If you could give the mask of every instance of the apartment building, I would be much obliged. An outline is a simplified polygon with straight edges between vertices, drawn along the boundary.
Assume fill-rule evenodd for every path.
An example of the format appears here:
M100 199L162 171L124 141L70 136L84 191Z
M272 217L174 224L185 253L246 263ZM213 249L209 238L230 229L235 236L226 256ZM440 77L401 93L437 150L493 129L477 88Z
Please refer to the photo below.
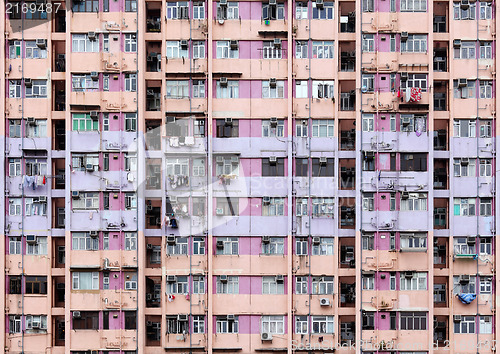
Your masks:
M0 243L0 263L5 276L0 288L5 317L0 323L5 353L257 353L283 352L330 353L489 353L496 350L496 290L497 210L496 69L497 1L389 0L291 1L39 0L6 0L0 11L4 75L0 83L0 108L6 115L1 126L1 168L4 243Z

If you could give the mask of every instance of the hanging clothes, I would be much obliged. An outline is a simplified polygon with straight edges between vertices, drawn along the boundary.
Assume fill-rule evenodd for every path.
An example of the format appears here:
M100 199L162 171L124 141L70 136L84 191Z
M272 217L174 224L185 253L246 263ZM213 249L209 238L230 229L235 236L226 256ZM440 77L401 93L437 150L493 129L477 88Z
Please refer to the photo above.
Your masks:
M457 294L457 296L459 299L463 304L469 304L474 300L476 299L476 294L470 293L465 293L461 294Z
M422 98L422 92L421 88L414 88L416 87L412 88L409 91L410 99L409 97L410 102L417 102L421 100Z

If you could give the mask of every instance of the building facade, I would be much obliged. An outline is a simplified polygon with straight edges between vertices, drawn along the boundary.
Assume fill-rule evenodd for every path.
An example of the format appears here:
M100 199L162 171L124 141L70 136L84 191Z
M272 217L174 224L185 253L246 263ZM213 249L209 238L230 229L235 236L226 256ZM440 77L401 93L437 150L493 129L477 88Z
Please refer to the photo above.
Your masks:
M42 1L6 0L0 11L4 76L0 83L0 107L5 116L0 132L4 216L0 220L5 242L0 243L0 264L5 275L0 290L5 319L0 325L5 353L199 353L316 352L489 353L496 350L496 292L497 206L496 73L497 1L452 0L228 1L102 0Z

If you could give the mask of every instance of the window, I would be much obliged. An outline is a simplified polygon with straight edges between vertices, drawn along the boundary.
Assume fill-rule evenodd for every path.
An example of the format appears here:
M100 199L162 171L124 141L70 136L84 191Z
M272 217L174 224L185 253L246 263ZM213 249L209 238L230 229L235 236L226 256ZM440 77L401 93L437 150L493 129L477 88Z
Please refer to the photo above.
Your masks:
M193 19L197 19L200 20L205 18L205 3L203 2L197 2L193 3ZM199 333L203 333L205 332L201 332Z
M21 159L17 158L9 158L9 175L10 177L19 176L21 175Z
M334 98L334 82L332 81L316 81L316 80L312 82L312 92L313 98Z
M45 315L26 315L25 318L25 322L26 330L47 330L47 316Z
M239 2L227 2L227 6L220 6L220 2L217 2L217 19L220 20L228 20L239 19Z
M283 3L279 3L275 5L271 5L263 4L262 7L262 19L265 20L284 20L285 18L285 8Z
M125 166L125 170L128 171L137 171L137 155L134 153L125 153L124 156ZM108 158L109 160L109 156L108 154Z
M476 80L466 80L466 84L460 83L459 84L459 80L453 80L453 86L454 98L469 99L476 98Z
M434 284L433 296L435 304L436 303L446 303L447 294L446 289L446 284Z
M396 36L395 34L391 34L390 37L390 52L396 52ZM394 74L391 74L391 78L393 76Z
M262 279L262 294L284 294L284 282L278 282L275 276L263 276Z
M461 282L460 276L454 276L453 279L453 293L454 295L464 293L471 293L475 294L476 292L476 277L474 276L469 276L469 280L465 282Z
M363 193L362 196L362 207L364 211L373 211L374 209L374 194L372 193Z
M193 176L200 177L206 176L205 175L205 160L201 158L197 158L193 159Z
M262 53L262 59L282 59L282 50L281 48L274 45L274 41L265 41L263 42Z
M125 0L125 11L128 12L136 12L137 10L137 0Z
M263 237L262 244L262 253L268 255L283 255L284 253L284 239L280 237L270 237L268 242L264 242L264 238Z
M298 294L308 294L308 278L305 276L297 276L295 279L295 293Z
M86 171L87 164L88 165L92 165L93 167L93 171L97 171L97 170L99 166L99 158L98 154L78 154L74 153L73 155L72 153L72 162L71 167L73 171Z
M306 316L295 316L295 333L298 334L308 334L308 317Z
M239 215L239 200L238 198L230 197L232 198L226 197L228 198L217 198L217 200L216 215L223 216L235 216Z
M177 276L175 282L168 282L167 284L167 288L166 293L169 294L188 294L189 292L188 280L188 276Z
M410 88L419 88L423 91L421 92L426 92L427 90L427 74L408 74L408 80L404 81L401 82L401 86L403 89Z
M454 137L463 137L474 138L476 135L476 121L474 120L460 119L455 119L454 122Z
M296 241L295 246L296 244L296 255L300 256L307 255L308 253L308 242L307 238L297 238Z
M205 239L202 237L194 237L193 240L193 254L196 255L204 255L205 253Z
M390 198L390 211L395 211L396 209L396 198L395 193L391 193Z
M47 294L47 277L45 276L26 276L25 281L25 293L28 294Z
M373 12L374 10L374 0L362 0L362 11L365 12Z
M216 172L217 176L238 176L239 174L239 159L238 161L234 160L229 156L225 157L224 156L222 160L216 158Z
M193 276L193 294L205 294L205 277L203 276Z
M414 53L423 53L427 52L427 35L425 34L409 34L407 40L405 41L401 41L401 52ZM425 1L427 0L423 0L421 1Z
M47 203L45 202L40 202L38 198L25 198L24 202L25 204L25 216L32 216L39 215L41 216L46 215L47 207Z
M9 120L9 137L12 138L20 138L21 136L21 120Z
M131 132L135 132L137 129L137 114L135 113L126 113L125 116L125 130ZM134 92L135 90L135 85L134 87Z
M363 74L362 77L362 92L374 92L374 88L375 76L372 74Z
M308 175L308 159L306 158L296 158L295 161L295 175L298 177L307 177ZM306 199L306 203L307 205L307 201ZM307 212L307 207L306 210Z
M400 330L427 330L427 317L425 312L400 312Z
M271 161L271 159L269 158L264 158L260 161L262 161L262 177L283 177L284 175L284 171L285 159L283 158L276 158L276 161Z
M490 198L480 198L480 204L479 202L480 212L479 216L491 216L492 214L492 199Z
M73 232L72 235L72 250L98 250L99 248L99 241L98 237L91 237L89 232Z
M480 42L480 48L479 46L480 54L480 59L492 59L492 42Z
M264 80L263 82L262 80L262 98L284 98L284 91L285 93L284 85L285 81L275 81L276 85L272 86L268 80Z
M32 86L30 87L25 86L25 90L26 98L46 98L47 96L47 80L32 80Z
M307 19L308 17L308 2L297 2L295 6L296 6L296 10L295 12L297 21L298 20L303 19Z
M188 238L186 237L176 237L175 240L175 244L168 244L167 247L167 254L172 255L187 255L188 253Z
M471 244L467 242L467 237L455 237L453 240L454 250L454 254L457 255L472 255L476 254L476 248L475 243Z
M373 250L374 248L374 235L368 235L364 234L366 235L362 235L362 249L365 250Z
M485 255L491 255L492 253L492 242L491 238L483 237L481 238L480 239L480 254Z
M362 127L364 132L370 132L374 131L374 114L363 114L362 117Z
M479 316L479 333L482 334L491 334L492 332L492 316Z
M333 218L334 216L334 198L313 198L312 201L312 213L314 217L328 217Z
M296 45L295 56L297 59L307 59L308 57L308 42L306 41L296 41Z
M318 245L313 242L312 247L312 255L333 255L334 251L334 239L332 238L321 237L319 241L320 241Z
M427 236L424 232L424 234L417 234L414 233L410 234L401 234L400 237L400 244L401 250L412 251L425 251L427 248L426 244L427 242Z
M47 49L40 48L36 43L36 41L26 41L25 44L25 51L26 59L43 59L47 58Z
M202 119L195 119L194 122L194 136L197 137L205 137L206 133L205 128L205 119L201 118ZM204 88L204 80L200 80L198 81L203 81L203 90Z
M239 46L231 48L230 41L217 41L216 44L216 58L219 59L238 59L239 57Z
M22 330L21 315L10 315L8 316L9 320L9 332L10 334L21 333Z
M427 9L427 1L425 0L401 0L401 2L400 6L401 12L425 12Z
M316 119L312 121L312 136L315 137L334 137L334 120Z
M22 41L9 41L9 59L14 59L21 58L22 46Z
M75 12L98 12L99 10L99 0L81 0L83 1L73 2L72 11Z
M239 242L238 237L217 237L217 245L216 254L219 255L238 255L239 251L238 249L239 247Z
M12 216L17 216L21 215L22 211L22 199L20 198L9 198L9 215Z
M73 209L74 210L90 210L99 209L99 193L85 192L80 192L79 197L78 199L73 199L72 203Z
M238 294L239 292L239 277L237 276L226 276L226 280L221 280L221 276L217 276L216 279L216 293L219 294Z
M91 40L90 38L89 40L88 34L73 34L72 37L72 52L99 52L99 43L95 38Z
M188 321L182 321L178 320L177 314L173 316L167 316L166 321L166 333L169 334L184 334L188 333L189 329L188 327L189 323Z
M333 334L334 332L334 316L311 316L312 328L312 329L311 333L316 334Z
M9 98L21 98L21 89L22 87L21 80L9 80Z
M203 41L193 41L193 59L204 59L205 57L205 42ZM204 80L194 80L197 81L203 81L204 83Z
M492 136L492 121L490 120L480 120L479 123L480 133L480 137L483 138L491 138Z
M374 52L375 50L375 35L373 34L363 34L362 39L362 51L365 52Z
M217 316L216 319L216 333L229 333L234 334L238 333L238 318L236 315L234 319L235 320L231 320L227 319L227 316Z
M99 290L99 272L72 272L72 290Z
M189 80L167 80L166 83L166 98L180 99L189 97Z
M479 98L482 99L489 99L493 98L492 86L493 87L492 81L488 81L482 80L479 83Z
M283 137L284 135L284 120L279 120L274 124L269 120L262 120L262 136L265 137Z
M427 210L427 194L425 193L409 193L409 194L408 198L403 197L401 198L400 209L402 211L423 211Z
M312 283L311 281L312 290L312 294L321 295L333 295L334 293L334 277L332 276L321 276L319 277L312 277Z
M480 276L480 294L491 294L492 292L492 278L490 277L486 277L482 276L481 278Z
M233 80L228 80L227 82L227 86L221 86L220 81L221 80L217 80L216 83L216 98L239 98L239 81ZM235 121L233 118L233 122Z
M405 290L427 290L427 273L423 272L400 272L400 290L404 291ZM409 274L413 275L409 278Z
M72 91L77 92L97 92L99 89L99 81L97 80L93 80L90 74L86 75L87 74L72 74Z
M454 322L454 333L459 334L474 334L475 332L475 316L462 316L462 318L460 322Z
M316 6L316 2L312 2L312 10L313 14L312 18L315 19L330 19L328 20L334 19L334 2L324 2L322 9Z
M125 311L124 314L124 329L133 330L137 329L137 315L136 311Z
M362 329L365 330L373 330L374 328L374 322L375 316L373 312L364 312L362 316Z
M492 19L492 6L491 2L480 2L479 5L480 6L479 15L481 20L488 20Z
M21 254L21 245L22 245L21 241L21 237L9 237L9 254L13 255L16 254Z
M332 41L313 41L312 44L312 58L317 59L333 59L334 57L334 42Z
M90 114L80 113L73 113L72 116L72 123L73 131L85 132L86 131L98 131L98 120L91 119Z
M454 47L454 58L457 59L475 59L476 55L476 42L474 41L462 41L460 46L458 47Z
M472 2L468 4L469 6L462 8L460 2L454 2L453 5L454 20L475 20L476 14L476 2L472 3Z
M47 255L47 237L38 236L36 237L36 241L35 243L31 243L27 245L27 249L26 254L29 255Z
M193 326L193 333L196 334L200 334L205 333L205 316L203 315L194 315L192 316Z
M128 251L136 250L137 248L137 233L133 232L125 232L124 236L125 238L125 250Z
M413 171L417 172L422 171L427 171L427 153L401 153L400 158L401 156L401 171Z
M128 92L136 92L137 90L137 74L125 74L125 91Z
M178 2L167 2L167 11L166 18L169 19L187 19L188 17L188 2L186 1L180 1Z
M181 47L181 42L179 41L167 41L166 44L166 58L168 59L181 58L188 58L188 48L186 47Z
M476 174L476 166L475 159L461 158L459 159L454 159L454 176L457 177L474 177Z
M284 330L285 320L284 316L262 316L261 319L261 333L280 334L284 334Z
M475 214L475 202L476 202L475 198L454 198L454 215L457 216L474 216Z
M374 285L375 279L373 275L363 275L362 278L362 289L365 290L374 290Z
M81 315L77 318L73 315L73 323L72 330L99 330L99 312L95 311L79 311Z
M295 83L295 97L298 98L307 98L309 97L308 90L308 81L306 80L296 80ZM307 124L303 125L297 124L297 136L307 137ZM301 130L299 130L299 127L301 127Z

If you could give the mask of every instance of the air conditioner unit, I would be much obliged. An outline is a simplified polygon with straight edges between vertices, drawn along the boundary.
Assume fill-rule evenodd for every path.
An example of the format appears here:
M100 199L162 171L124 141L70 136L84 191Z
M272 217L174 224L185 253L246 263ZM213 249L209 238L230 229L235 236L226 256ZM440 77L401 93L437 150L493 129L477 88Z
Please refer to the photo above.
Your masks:
M224 215L224 209L222 208L216 208L216 215L220 215L218 216Z
M95 41L96 39L96 33L94 32L88 32L88 39L91 41Z
M462 316L460 315L453 315L453 322L461 322L462 318Z
M26 235L26 242L31 244L36 243L36 235Z
M239 157L237 156L232 156L231 159L231 164L239 164Z
M146 94L148 97L153 97L155 94L154 90L147 89Z
M36 44L39 48L44 49L46 48L47 43L46 39L36 39Z
M466 284L468 284L470 281L470 275L460 275L459 278L459 283L463 285Z
M221 87L227 87L228 83L228 79L225 77L221 77L219 81Z
M269 85L271 88L275 88L277 86L277 82L276 78L270 78L269 81Z
M404 191L402 192L401 193L401 199L408 199L409 197L409 193L410 192Z
M320 237L313 237L312 240L312 244L315 245L319 245L321 242Z
M92 71L90 75L92 80L97 81L99 78L99 73L96 71L93 72Z
M219 249L223 249L224 247L224 242L219 240L220 241L216 241L216 248Z
M264 196L262 199L262 203L265 204L270 204L271 200L271 197L267 196Z
M263 236L262 239L262 243L265 244L269 244L270 242L270 236Z
M153 248L153 244L149 244L149 242L146 247L148 250L152 250Z
M282 43L281 39L277 38L275 38L273 42L274 47L277 48L281 48L282 44Z
M89 234L90 237L94 238L98 237L98 231L92 230L94 231L90 231Z
M167 282L171 283L176 282L177 279L175 275L167 275L166 280Z
M459 79L458 82L458 87L466 87L467 85L467 79L463 78L461 79Z
M93 172L94 170L94 165L90 164L86 164L86 171Z
M406 41L408 38L408 32L401 32L401 41Z
M152 321L146 321L146 326L151 327L153 323ZM151 296L152 298L151 294L147 294L146 297L147 300L149 295L149 300L151 300Z
M233 124L233 118L225 118L225 121L224 122L226 126L232 126Z
M275 117L271 117L270 120L270 126L272 127L276 127L278 123L278 119Z
M276 283L283 283L284 281L284 276L282 275L276 275L275 279L276 281Z
M187 322L188 320L188 315L186 314L180 314L177 316L177 320L181 322Z
M275 156L270 156L269 159L269 163L272 164L276 164L277 162L277 157Z
M151 204L147 204L149 205L146 205L146 210L148 211L152 211L153 210L153 206Z
M222 6L227 6L227 0L219 0L219 5Z
M81 318L81 312L79 311L73 311L72 316L74 319L78 319Z
M228 279L227 275L220 275L220 279L219 277L221 283L227 283Z
M230 46L231 50L237 50L238 48L238 41L236 40L231 40L230 42Z
M408 73L406 72L401 72L400 74L400 78L403 82L404 81L408 80Z
M90 113L90 117L93 121L94 120L98 119L98 112L96 111L91 111Z
M186 40L181 40L180 43L181 48L183 49L187 49L188 47L188 41Z
M461 165L465 166L469 164L469 158L461 158L460 161Z
M374 159L375 155L375 152L373 151L365 151L364 154L365 159L370 160Z
M476 244L476 238L472 236L473 237L467 237L467 245L472 246Z
M322 0L316 0L316 8L322 9L324 4L324 1Z
M227 317L227 321L235 321L235 315L233 314L228 314Z
M219 164L223 164L224 162L224 157L222 156L216 156L216 163Z
M319 160L320 165L321 165L325 166L327 163L327 157L320 157Z
M460 39L456 39L453 41L453 45L455 48L460 47L461 47L461 41Z
M47 197L45 196L40 196L39 199L40 202L46 202L47 201Z
M176 240L175 236L167 236L167 244L171 245L175 245L176 241Z
M79 199L80 197L80 192L78 191L72 191L72 198L75 199Z
M404 275L406 279L412 279L413 277L413 272L409 271L406 271L404 274Z
M401 119L401 123L403 126L407 126L410 125L411 121L411 118L409 117L404 117Z
M277 1L275 0L269 0L269 5L276 5L277 3Z
M320 306L330 306L330 300L327 298L320 298Z
M32 87L32 79L30 78L25 78L24 81L25 86L28 87Z
M461 9L465 10L469 8L470 4L468 0L461 0L460 5Z
M36 122L34 117L27 117L26 119L26 123L29 125L34 125L35 123Z
M170 203L177 203L177 196L168 196L167 198L169 199Z
M32 329L39 329L41 325L42 324L38 321L33 321L31 325Z
M272 341L273 335L270 333L261 333L261 341Z

